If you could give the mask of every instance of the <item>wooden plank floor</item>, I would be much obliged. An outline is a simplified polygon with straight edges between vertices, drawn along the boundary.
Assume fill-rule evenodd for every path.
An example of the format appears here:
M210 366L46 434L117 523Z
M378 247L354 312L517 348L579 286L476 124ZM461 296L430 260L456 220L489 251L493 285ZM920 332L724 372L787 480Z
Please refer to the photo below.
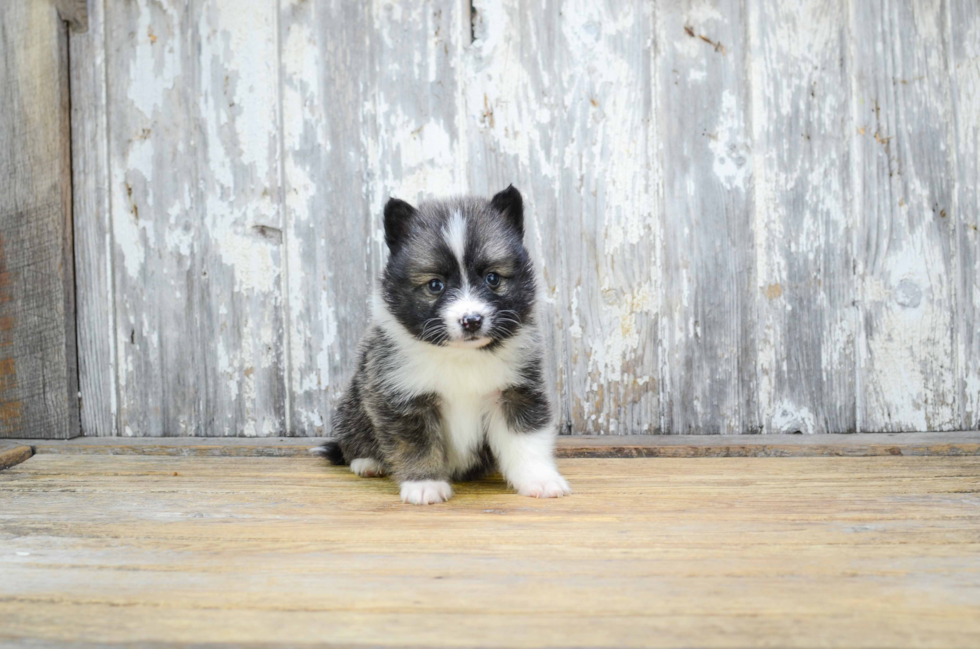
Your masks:
M559 463L577 493L559 501L538 501L509 494L498 480L459 485L454 501L425 508L402 505L390 481L362 479L309 458L126 456L40 454L0 473L0 644L44 647L61 642L169 646L190 642L262 645L548 647L980 647L980 457L565 459Z

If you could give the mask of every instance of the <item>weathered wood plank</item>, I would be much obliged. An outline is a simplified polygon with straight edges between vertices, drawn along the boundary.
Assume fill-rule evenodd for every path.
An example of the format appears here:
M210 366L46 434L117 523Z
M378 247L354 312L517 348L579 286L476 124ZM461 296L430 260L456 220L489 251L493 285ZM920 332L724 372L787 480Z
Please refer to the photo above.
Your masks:
M757 370L758 347L756 329L759 300L753 214L753 154L747 66L746 17L742 2L725 0L713 3L670 3L658 8L658 81L656 108L660 116L664 178L664 268L662 317L664 432L677 434L694 433L749 433L762 431Z
M459 91L458 62L461 57L466 21L462 13L464 3L450 0L405 3L394 0L377 0L371 3L370 22L368 26L374 103L363 117L377 176L372 191L371 215L380 230L382 206L390 195L413 202L429 197L457 193L465 189L465 169L457 155L460 125L457 118ZM374 245L383 246L379 231Z
M938 433L906 433L841 435L837 434L793 435L650 435L563 436L559 438L556 451L559 457L799 457L840 456L855 457L896 455L913 456L980 455L980 433L973 431ZM143 455L230 457L309 457L309 450L322 441L316 438L201 438L190 437L128 438L86 437L69 440L32 442L36 453L77 454Z
M949 101L949 74L946 68L943 6L939 0L894 1L878 0L871 2L850 2L850 26L853 63L852 108L856 131L852 136L855 205L859 219L855 256L862 318L859 345L858 429L864 431L948 430L958 427L959 398L954 377L953 322L953 233L951 223L951 184L948 140L951 116Z
M329 433L332 408L354 367L356 345L368 322L368 303L380 251L375 238L376 218L370 211L370 189L373 175L369 165L369 151L362 124L366 113L374 104L369 47L370 22L369 7L359 3L297 1L283 3L280 20L285 222L284 243L287 271L289 402L286 407L290 434L321 435Z
M654 23L651 3L621 1L605 4L569 1L560 3L556 57L557 100L563 109L554 116L558 142L551 164L558 176L559 200L557 213L547 215L562 232L561 284L565 292L564 337L567 348L567 381L571 432L631 434L660 431L660 354L658 338L662 264L661 233L660 170L654 152L657 146L651 91Z
M0 4L0 204L0 437L63 438L79 435L72 238L70 134L68 84L68 46L65 26L52 4L41 2Z
M115 295L119 433L130 435L280 435L285 423L281 242L282 236L277 17L275 6L265 2L140 2L106 4L109 135Z
M70 76L72 156L72 182L76 296L76 316L81 427L85 435L117 435L116 335L113 272L113 234L111 216L108 147L108 118L104 7L102 0L92 0L90 29L83 34L72 33L69 40L71 65Z
M559 464L577 492L561 500L535 500L513 495L499 479L461 484L453 501L426 509L402 505L390 480L364 480L314 459L40 456L0 473L0 529L5 545L0 558L0 642L35 646L51 643L285 645L329 643L334 646L629 647L729 646L830 647L975 647L980 641L980 518L975 499L980 485L980 458L843 458L671 460L562 460Z
M749 3L755 202L754 227L757 271L758 321L753 343L758 349L758 385L765 433L848 433L856 430L855 333L857 326L853 243L854 225L850 194L848 78L844 55L847 43L847 12L844 0L755 0Z
M0 470L6 469L25 461L30 458L33 454L32 448L28 445L11 443L0 440Z
M948 66L952 79L951 93L954 122L950 147L954 162L952 208L950 213L955 233L956 264L954 268L956 302L955 321L957 341L956 358L956 379L960 393L959 426L980 430L980 232L980 111L980 6L970 0L951 0L946 13L948 21Z

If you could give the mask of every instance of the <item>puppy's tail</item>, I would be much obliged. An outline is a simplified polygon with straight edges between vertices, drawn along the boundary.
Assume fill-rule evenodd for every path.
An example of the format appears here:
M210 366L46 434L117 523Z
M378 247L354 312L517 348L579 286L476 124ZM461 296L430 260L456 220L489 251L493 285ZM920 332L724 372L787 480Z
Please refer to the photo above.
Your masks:
M310 449L310 453L314 455L326 458L332 465L346 465L347 463L339 444L336 440L327 440L323 445Z

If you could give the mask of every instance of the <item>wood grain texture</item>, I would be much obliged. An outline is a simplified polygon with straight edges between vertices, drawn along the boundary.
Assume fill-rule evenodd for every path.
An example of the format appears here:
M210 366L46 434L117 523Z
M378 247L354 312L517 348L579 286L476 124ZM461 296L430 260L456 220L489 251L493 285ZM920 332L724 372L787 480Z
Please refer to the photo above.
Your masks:
M668 460L564 460L559 463L577 491L562 500L540 501L509 494L499 479L461 485L450 503L424 508L401 505L390 481L362 479L313 459L37 456L0 474L0 531L5 537L0 586L0 641L9 646L37 646L55 642L289 645L544 647L751 647L971 647L980 642L979 458L849 458Z
M560 436L555 453L561 458L722 457L790 457L947 456L980 455L980 433L972 431L937 433L834 434L792 435L656 435ZM309 451L323 440L315 438L217 438L183 437L151 438L83 437L70 440L31 441L34 452L41 454L82 454L232 457L309 457Z
M5 3L0 7L0 212L0 437L63 438L79 435L72 235L71 184L68 79L68 47L65 24L60 20L53 5L45 2Z
M947 64L952 77L951 95L954 121L950 149L954 164L953 175L954 192L951 198L951 214L955 236L955 288L956 302L955 321L957 342L956 357L957 391L961 390L958 416L963 426L980 430L980 231L980 118L980 14L975 3L968 0L951 0L947 10L948 29Z
M855 205L858 211L856 259L862 322L859 346L858 428L863 431L920 430L945 430L958 427L959 398L954 377L954 241L951 211L952 181L949 152L951 131L950 80L946 67L943 4L937 0L907 2L879 1L851 3L852 93Z
M320 435L329 430L331 413L356 365L356 343L367 328L370 297L385 258L380 215L387 197L396 196L413 202L442 193L460 191L457 160L456 73L452 65L461 45L460 4L453 1L408 4L385 2L367 4L305 1L285 4L281 22L287 271L289 314L288 333L291 399L289 432L300 435Z
M856 428L855 341L858 311L854 306L854 216L850 195L848 72L842 52L846 51L848 15L843 0L827 2L762 0L750 3L751 73L755 199L754 224L758 279L754 290L759 304L757 328L759 398L765 433L855 432Z
M281 235L282 228L279 130L277 16L273 6L263 1L235 2L150 3L106 4L106 42L112 44L108 54L110 197L113 226L119 433L129 435L277 435L285 425Z
M658 339L662 267L658 161L653 152L658 145L653 103L654 18L651 3L622 1L610 3L560 2L554 75L561 109L553 113L558 145L552 162L559 199L554 219L561 243L561 287L566 328L566 390L569 396L569 430L590 434L652 433L660 429L660 351Z
M83 34L72 34L69 40L71 109L73 219L76 295L76 318L81 426L87 436L117 435L117 411L115 300L113 276L113 252L114 248L110 194L108 147L108 117L104 6L100 0L91 2L91 28Z
M26 445L15 443L0 441L0 471L25 461L33 455L32 447Z
M759 395L757 319L759 299L753 215L753 147L747 67L749 52L745 3L725 0L718 2L666 3L657 10L659 84L656 109L661 116L664 196L664 265L662 326L664 403L664 432L679 434L697 432L713 434L763 432Z
M368 36L372 31L369 7L358 3L301 1L282 3L280 26L284 204L288 325L285 342L288 348L289 432L301 435L321 435L329 432L332 407L354 369L356 343L368 323L368 300L381 255L376 236L377 219L371 212L372 170L363 117L374 102Z

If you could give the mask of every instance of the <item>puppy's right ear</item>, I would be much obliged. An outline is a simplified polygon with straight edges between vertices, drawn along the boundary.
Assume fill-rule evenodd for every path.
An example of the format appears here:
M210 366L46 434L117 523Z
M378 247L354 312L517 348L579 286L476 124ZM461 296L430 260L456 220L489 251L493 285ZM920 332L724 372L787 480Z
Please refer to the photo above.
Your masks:
M417 209L405 201L395 198L390 198L384 209L385 242L393 255L404 243L408 234L412 218L417 214Z

